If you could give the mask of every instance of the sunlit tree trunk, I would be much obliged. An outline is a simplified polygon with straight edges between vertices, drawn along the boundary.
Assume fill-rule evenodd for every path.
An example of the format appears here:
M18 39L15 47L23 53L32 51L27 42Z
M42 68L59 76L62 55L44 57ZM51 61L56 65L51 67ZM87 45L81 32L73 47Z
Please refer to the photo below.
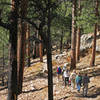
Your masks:
M26 44L27 48L26 46L26 51L28 63L28 68L30 65L30 43L29 39L30 35L30 27L28 23L27 25L27 29L26 36L26 40L28 40L28 43Z
M77 39L76 44L77 42L76 47L76 61L79 61L80 57L80 41L81 31L80 26L78 26L77 33ZM81 2L82 1L78 0L78 5L79 5L78 9L79 11L78 16L80 16L81 10L80 4Z
M76 4L77 0L73 0L72 3L72 29L71 42L71 69L75 69L76 67L76 25L75 27L76 23L76 19L75 21L76 13Z
M26 0L21 0L21 9L20 13L21 17L20 26L20 33L21 37L20 48L20 60L19 64L20 62L18 69L18 93L19 95L22 91L23 79L23 75L25 64L25 44L26 34L27 28L27 24L23 19L26 17L27 13L27 5L28 1Z
M20 51L21 47L21 33L20 28L21 30L20 22L19 20L18 25L18 30L19 28L18 33L18 34L17 38L18 36L17 41L17 70L18 74L17 75L17 80L19 77L19 72L20 60L20 53L21 49Z
M98 27L98 23L95 23L95 28L93 37L94 37L92 49L92 56L90 64L90 66L94 66L95 64L95 59L96 47L96 38ZM96 14L96 17L99 17L99 13L98 8L99 4L99 0L96 0L95 10Z
M41 41L39 44L39 50L40 62L43 62L43 43ZM39 38L41 40L42 40L40 35Z
M18 19L18 14L19 0L12 0L12 4L11 15L10 23L11 23L10 31L9 42L10 46L9 44L10 50L10 54L9 52L10 58L9 56L10 62L9 68L8 83L8 96L7 100L17 100L17 31L18 33L17 29Z
M76 60L79 61L80 57L80 36L81 36L80 32L80 28L78 28L77 33L77 40L76 53Z

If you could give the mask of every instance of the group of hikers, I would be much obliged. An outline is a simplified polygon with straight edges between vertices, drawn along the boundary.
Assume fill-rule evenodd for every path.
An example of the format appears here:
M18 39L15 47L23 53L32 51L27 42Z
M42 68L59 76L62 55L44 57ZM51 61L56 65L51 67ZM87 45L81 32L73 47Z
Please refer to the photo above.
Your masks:
M77 88L77 90L79 93L82 86L83 89L83 96L87 96L88 88L88 84L90 81L88 76L87 73L81 74L83 73L77 72L76 74L76 70L74 70L71 72L69 71L66 65L66 63L61 70L61 68L59 65L57 68L57 72L58 79L59 81L61 75L62 77L62 79L65 86L71 86L72 90L73 89Z

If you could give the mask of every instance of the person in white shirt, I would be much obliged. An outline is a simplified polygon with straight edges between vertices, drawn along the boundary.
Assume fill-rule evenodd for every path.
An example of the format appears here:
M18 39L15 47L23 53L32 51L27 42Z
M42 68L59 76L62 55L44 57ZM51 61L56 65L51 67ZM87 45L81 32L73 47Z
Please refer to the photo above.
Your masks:
M62 80L64 83L64 74L63 76L65 69L66 71L66 66L64 65L62 69Z
M69 71L67 70L65 70L63 74L64 80L64 85L66 85L64 86L69 85Z
M63 74L66 69L67 69L67 64L69 63L65 63L62 69L62 79L64 83L64 78Z

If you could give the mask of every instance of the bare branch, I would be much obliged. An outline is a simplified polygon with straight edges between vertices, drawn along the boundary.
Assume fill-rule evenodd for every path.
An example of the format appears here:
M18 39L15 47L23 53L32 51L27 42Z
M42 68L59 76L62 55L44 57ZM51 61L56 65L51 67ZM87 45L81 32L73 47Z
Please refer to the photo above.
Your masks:
M0 2L0 5L7 5L11 6L13 4L6 2Z

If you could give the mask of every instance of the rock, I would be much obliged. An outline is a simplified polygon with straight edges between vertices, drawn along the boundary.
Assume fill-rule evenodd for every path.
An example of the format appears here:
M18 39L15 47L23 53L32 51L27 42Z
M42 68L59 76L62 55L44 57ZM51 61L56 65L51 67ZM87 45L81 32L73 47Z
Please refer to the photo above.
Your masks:
M94 79L96 78L92 77L90 78L90 82L94 81Z
M88 48L91 48L92 46L92 38L93 38L91 34L85 34L81 36L81 41L80 50L82 51Z
M42 66L43 66L43 70L42 68L43 73L48 71L47 66L47 60L44 60L44 62Z
M100 46L98 44L96 47L96 51L99 52L100 52Z
M92 46L93 37L92 34L84 34L81 36L81 40L80 44L81 42L80 47L80 51L82 51L86 49L93 47ZM100 52L100 47L98 43L96 46L96 51L99 52Z
M54 92L57 94L58 94L61 92L59 91Z
M95 57L99 59L100 57L100 56L99 54L98 56Z
M48 98L46 98L43 100L48 100Z

